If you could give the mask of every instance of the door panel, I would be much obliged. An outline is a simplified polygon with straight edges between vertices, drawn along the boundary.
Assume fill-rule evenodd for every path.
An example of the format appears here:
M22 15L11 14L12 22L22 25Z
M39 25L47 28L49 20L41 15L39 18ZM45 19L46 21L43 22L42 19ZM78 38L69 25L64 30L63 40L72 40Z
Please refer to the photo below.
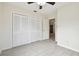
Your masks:
M36 41L41 40L42 40L42 20L43 19L32 16L21 15L17 14L13 14L13 47L14 47L25 44Z
M38 41L36 40L41 40L42 38L42 24L41 19L35 17L31 17L29 18L30 30L31 28L30 34L30 38L31 42Z
M13 14L13 47L21 45L26 43L27 41L28 43L28 21L27 16L17 14Z

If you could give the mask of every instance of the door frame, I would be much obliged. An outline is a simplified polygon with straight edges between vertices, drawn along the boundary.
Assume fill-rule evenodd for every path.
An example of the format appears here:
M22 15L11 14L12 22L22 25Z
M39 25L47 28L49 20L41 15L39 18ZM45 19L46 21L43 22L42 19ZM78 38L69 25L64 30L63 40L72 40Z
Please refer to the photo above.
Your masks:
M53 20L54 20L55 23L55 19L56 18L51 18L53 19L49 19L49 40L50 38L50 21ZM55 30L56 26L55 28L56 24L55 24L54 28L55 26L54 30L57 31ZM55 36L55 31L54 34Z

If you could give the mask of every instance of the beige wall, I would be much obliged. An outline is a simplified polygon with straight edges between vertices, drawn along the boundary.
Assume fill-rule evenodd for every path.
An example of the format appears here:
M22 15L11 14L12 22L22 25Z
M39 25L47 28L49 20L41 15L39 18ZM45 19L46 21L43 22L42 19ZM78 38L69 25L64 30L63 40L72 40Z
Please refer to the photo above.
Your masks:
M58 45L68 48L70 48L71 49L79 52L79 3L73 3L69 4L58 9L57 12L58 12L57 15L57 21L56 19L57 24L56 35L56 39L58 43Z

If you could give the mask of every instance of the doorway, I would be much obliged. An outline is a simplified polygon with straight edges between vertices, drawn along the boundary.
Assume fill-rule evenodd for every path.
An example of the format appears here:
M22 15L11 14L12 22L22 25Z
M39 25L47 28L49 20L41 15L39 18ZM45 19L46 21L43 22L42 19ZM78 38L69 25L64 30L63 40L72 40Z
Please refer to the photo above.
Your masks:
M49 39L53 40L54 42L55 40L55 19L50 19L49 22Z

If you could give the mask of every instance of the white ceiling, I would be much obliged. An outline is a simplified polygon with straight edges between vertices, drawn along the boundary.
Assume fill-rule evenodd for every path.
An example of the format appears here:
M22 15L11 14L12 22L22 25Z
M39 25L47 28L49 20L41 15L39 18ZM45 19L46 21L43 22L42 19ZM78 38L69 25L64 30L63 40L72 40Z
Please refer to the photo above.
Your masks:
M56 2L54 6L46 3L47 4L43 5L43 9L39 9L39 5L37 3L29 4L25 3L27 2L16 2L12 3L14 2L10 3L12 2L8 3L10 4L24 8L25 8L32 12L35 10L38 11L35 13L40 13L40 14L48 16L52 15L55 10L56 12L56 9L64 5L68 4L68 2Z

